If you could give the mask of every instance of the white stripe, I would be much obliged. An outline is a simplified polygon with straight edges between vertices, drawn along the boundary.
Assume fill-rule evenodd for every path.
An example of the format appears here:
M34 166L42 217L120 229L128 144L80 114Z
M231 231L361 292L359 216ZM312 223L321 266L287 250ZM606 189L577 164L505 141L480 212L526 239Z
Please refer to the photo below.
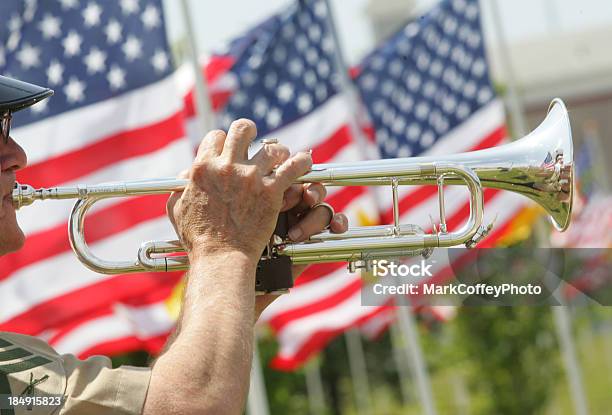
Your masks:
M160 150L138 157L122 161L96 171L90 175L79 178L76 182L63 184L67 186L74 185L78 183L94 184L112 181L133 180L169 176L176 176L181 169L190 167L192 159L189 144L184 138L173 142ZM49 201L39 202L31 206L24 208L17 212L20 225L27 234L33 234L65 223L74 204L74 200L63 200L59 201ZM94 207L91 211L94 212L104 206L121 202L126 199L116 199Z
M129 321L133 328L134 334L141 338L152 337L164 334L171 330L175 323L174 319L170 316L164 300L150 304L134 306L120 303L114 305L115 314L119 317Z
M79 263L73 253L70 251L53 257L48 260L38 262L18 270L10 277L0 282L0 322L12 318L39 304L75 290L100 281L107 278L119 278L110 276L104 276L89 270ZM100 258L132 260L136 258L138 248L142 242L146 240L176 238L169 222L165 217L139 224L128 230L93 244L92 249Z
M150 125L165 119L182 110L183 103L176 93L176 80L172 74L160 81L127 93L121 96L90 105L71 111L16 129L13 134L26 151L30 164L42 162L49 158L77 150L118 133Z
M56 342L51 343L57 352L61 354L71 353L77 355L101 343L129 337L133 335L133 328L127 320L118 318L114 314L90 320L79 326L60 339Z

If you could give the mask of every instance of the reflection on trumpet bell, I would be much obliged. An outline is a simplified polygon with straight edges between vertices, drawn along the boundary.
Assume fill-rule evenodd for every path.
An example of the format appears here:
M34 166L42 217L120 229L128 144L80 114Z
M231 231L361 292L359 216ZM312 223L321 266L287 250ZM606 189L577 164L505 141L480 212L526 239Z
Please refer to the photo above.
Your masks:
M346 233L338 235L325 232L314 236L304 243L290 243L283 241L272 245L272 256L289 256L294 263L306 263L348 261L355 270L355 264L366 264L372 259L429 254L433 248L463 245L471 247L487 235L492 225L483 224L484 211L483 188L493 188L516 192L530 198L546 210L555 228L563 232L569 226L573 196L573 149L570 124L566 107L560 99L554 99L551 104L546 118L533 132L521 139L503 146L448 156L407 158L313 165L311 172L298 179L299 183L318 182L330 186L377 185L390 186L393 193L394 209L394 223L390 225L350 228ZM156 241L143 244L137 258L131 261L109 261L99 258L92 253L85 241L84 218L90 208L98 201L110 198L174 192L183 189L187 183L186 179L165 178L130 182L105 183L100 185L68 187L36 190L28 186L16 185L13 195L14 205L18 208L46 199L77 199L70 218L69 235L73 249L81 261L89 268L100 273L112 274L147 271L164 271L185 269L189 266L186 257L173 255L183 251L179 241ZM440 226L431 233L425 233L419 226L399 224L398 189L399 185L417 185L427 184L438 185ZM465 185L470 193L470 217L458 230L448 232L446 224L444 202L444 185Z

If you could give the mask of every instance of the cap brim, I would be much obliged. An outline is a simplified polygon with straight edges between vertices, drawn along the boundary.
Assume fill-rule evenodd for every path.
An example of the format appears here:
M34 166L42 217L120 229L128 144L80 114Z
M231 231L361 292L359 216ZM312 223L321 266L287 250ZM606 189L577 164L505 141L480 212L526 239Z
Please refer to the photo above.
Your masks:
M0 111L5 112L3 111L9 110L13 112L26 108L52 95L54 90L42 87L33 84L2 76L0 76Z

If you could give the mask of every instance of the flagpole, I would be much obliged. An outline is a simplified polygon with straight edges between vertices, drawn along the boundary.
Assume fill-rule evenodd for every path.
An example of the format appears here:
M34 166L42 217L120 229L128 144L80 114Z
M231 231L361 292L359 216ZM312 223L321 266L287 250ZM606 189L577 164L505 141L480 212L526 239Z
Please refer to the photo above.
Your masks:
M527 135L527 125L524 114L524 109L521 101L518 95L518 91L514 69L512 65L509 48L502 25L502 22L497 0L493 0L491 3L494 27L498 38L502 72L503 70L507 83L507 91L506 95L508 108L509 110L513 128L515 129L516 136L521 137Z
M314 357L305 366L305 373L309 407L311 415L321 415L325 413L325 407L324 390L320 370L320 362L318 357Z
M436 411L433 398L430 381L422 351L419 343L418 334L413 314L410 309L410 304L409 299L401 295L396 297L398 303L396 307L398 318L399 327L405 342L404 352L411 363L414 371L416 383L424 415L436 415Z
M355 329L349 329L345 334L350 369L354 392L355 396L356 408L358 414L369 415L372 411L371 398L368 377L367 368L361 340L360 333Z
M195 77L195 85L196 91L195 96L197 116L200 128L200 133L202 137L209 131L215 128L215 122L206 81L204 78L203 69L200 65L199 60L199 50L191 18L191 12L188 0L181 0L180 2L187 38L190 53Z
M393 355L397 369L400 385L400 389L405 406L409 404L411 400L411 387L410 383L411 373L411 369L408 361L406 357L404 342L398 320L397 320L390 325L390 332Z
M593 159L590 167L595 173L596 180L594 180L594 184L599 187L599 190L606 194L610 192L610 183L603 148L597 122L594 120L587 120L582 127L584 141L582 145L591 145L590 157Z
M247 411L248 415L270 415L269 407L263 374L259 357L257 336L256 334L253 345L253 356L252 363L250 384L247 405Z
M372 154L368 154L369 146L361 128L358 116L360 112L359 107L360 98L354 84L349 75L349 68L346 62L337 29L330 0L324 0L326 7L328 17L326 21L328 25L328 29L332 37L334 48L334 62L339 74L341 93L349 110L349 126L352 136L358 143L360 148L365 150L365 158L377 158Z
M552 307L554 322L561 348L568 382L575 413L579 415L588 415L586 395L584 389L581 372L571 332L571 322L566 303L561 294L555 296L561 305ZM498 5L498 0L493 0L491 4L494 25L498 38L501 58L507 81L507 95L509 102L509 108L513 124L519 136L524 136L527 132L522 103L518 98L516 80L512 65L507 41L503 30L501 17ZM535 236L538 246L545 248L550 246L548 233L542 226L541 222L535 226Z

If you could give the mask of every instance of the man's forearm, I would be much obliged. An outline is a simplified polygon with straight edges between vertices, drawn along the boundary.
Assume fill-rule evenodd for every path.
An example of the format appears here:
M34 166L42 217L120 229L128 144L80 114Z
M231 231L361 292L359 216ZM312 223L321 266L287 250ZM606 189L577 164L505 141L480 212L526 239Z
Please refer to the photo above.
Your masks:
M154 408L163 409L164 413L186 413L192 409L194 413L241 413L248 390L248 383L251 364L253 333L254 292L256 263L245 255L237 252L233 253L193 257L187 283L184 304L174 341L165 353L159 358L154 367L145 413L155 414ZM174 402L173 397L190 396L188 402Z

